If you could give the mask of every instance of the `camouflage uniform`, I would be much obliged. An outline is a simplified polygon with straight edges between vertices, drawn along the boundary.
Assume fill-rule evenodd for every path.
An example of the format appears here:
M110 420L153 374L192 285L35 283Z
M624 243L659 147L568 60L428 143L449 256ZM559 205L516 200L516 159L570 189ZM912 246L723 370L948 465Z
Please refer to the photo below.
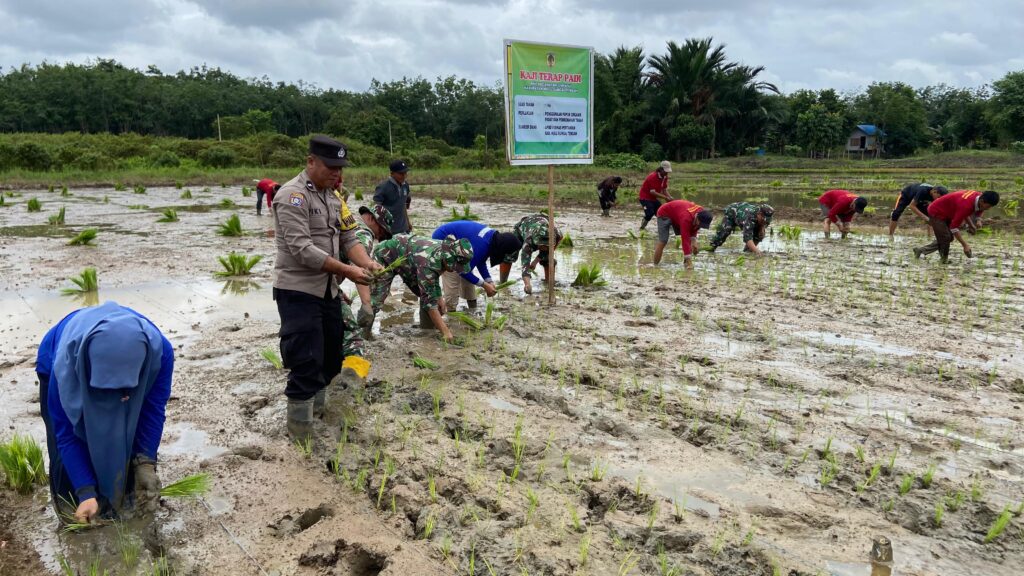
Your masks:
M724 215L716 230L716 234L709 244L712 250L722 245L736 228L742 229L744 247L747 241L753 241L756 246L764 239L764 229L759 226L757 219L758 214L766 207L770 211L770 206L763 204L756 204L748 202L738 202L729 205L725 208ZM771 222L771 216L766 214L765 227Z
M386 268L400 258L404 258L401 264L378 278L373 284L371 290L371 299L374 313L378 313L389 294L392 280L396 275L400 276L407 287L420 298L421 311L425 311L437 308L442 296L441 278L445 265L451 270L461 274L469 269L469 263L472 258L472 248L469 240L449 238L444 240L437 240L409 234L399 234L390 239L379 243L374 250L373 258Z
M535 214L524 217L514 226L513 233L522 243L520 254L520 263L523 269L522 277L531 277L532 273L529 268L533 251L540 251L540 260L539 265L546 269L548 264L547 251L541 251L539 247L548 245L548 217L544 214ZM556 226L555 231L556 244L563 238ZM514 258L513 254L508 258Z
M342 347L343 357L354 356L365 357L365 342L363 338L361 329L352 310L352 306L342 297L341 304L342 323L344 327ZM356 238L366 251L372 257L376 241L373 233L362 220L357 219L358 226L354 231ZM345 254L339 259L346 264L352 264Z

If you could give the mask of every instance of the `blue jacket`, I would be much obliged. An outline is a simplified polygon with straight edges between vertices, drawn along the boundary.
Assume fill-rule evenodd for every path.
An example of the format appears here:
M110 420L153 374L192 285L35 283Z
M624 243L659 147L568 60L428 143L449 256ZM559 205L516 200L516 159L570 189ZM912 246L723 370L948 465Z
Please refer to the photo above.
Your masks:
M475 221L461 220L445 223L438 227L432 234L432 239L441 240L450 235L460 239L468 239L472 245L473 257L470 263L470 269L467 273L460 275L467 281L477 286L481 286L486 282L491 282L491 277L487 264L487 260L492 239L496 230ZM473 268L479 271L480 277L473 273Z
M49 416L62 462L80 500L96 497L98 479L93 468L87 443L78 436L61 402L59 383L54 368L66 325L83 310L78 310L69 314L45 334L38 348L36 372L49 379L47 396ZM160 368L152 387L142 402L133 442L132 454L141 454L156 460L165 420L165 408L170 396L174 357L173 348L170 342L161 335L162 349ZM152 322L133 310L121 307L126 311L144 320L156 329Z

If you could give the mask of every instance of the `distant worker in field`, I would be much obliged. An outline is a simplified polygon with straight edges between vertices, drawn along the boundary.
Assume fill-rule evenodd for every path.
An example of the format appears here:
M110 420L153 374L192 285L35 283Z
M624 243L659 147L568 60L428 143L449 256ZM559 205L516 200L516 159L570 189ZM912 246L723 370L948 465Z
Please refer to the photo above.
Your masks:
M549 253L548 215L542 213L524 216L513 228L513 233L522 245L519 254L525 293L532 294L532 288L531 279L533 270L539 265L544 271L544 281L548 281L548 270L549 258L553 258ZM500 279L502 283L508 280L514 258L511 256L500 265ZM556 225L554 229L556 248L561 243L563 236ZM537 252L537 257L533 257L533 252ZM557 267L557 259L552 264Z
M738 202L726 206L723 217L716 229L716 234L710 243L709 251L713 252L727 240L734 230L741 229L744 243L744 251L760 255L761 253L758 246L765 236L767 226L771 224L774 212L773 208L767 204L757 204L749 202Z
M174 360L173 346L148 319L132 310L111 301L99 306L81 309L68 315L46 333L38 348L36 370L38 378L40 410L46 428L51 498L60 519L73 514L76 522L87 523L95 519L124 518L130 509L154 512L158 505L161 485L157 472L157 454L163 432L166 405L170 397Z
M670 202L672 198L668 191L669 175L672 171L671 163L667 160L661 162L658 168L646 177L639 191L638 200L644 209L644 216L639 230L643 230L655 215L663 202Z
M432 239L441 240L449 236L467 240L472 244L473 256L468 271L460 274L453 271L446 271L442 277L443 295L447 310L456 311L460 296L467 301L467 306L472 309L477 307L477 288L482 289L489 298L497 293L488 266L488 258L491 266L513 261L523 244L512 232L499 232L479 222L465 220L444 223L433 232Z
M905 185L898 197L891 215L891 221L889 227L889 237L893 236L901 216L908 207L926 223L930 220L926 211L931 202L947 194L948 190L942 186L935 186L925 183Z
M389 165L390 177L377 185L373 199L374 203L384 206L392 215L394 219L392 231L395 234L411 233L412 228L408 213L411 202L411 195L410 188L407 182L408 166L403 160L395 160Z
M473 253L472 246L468 240L449 237L443 240L437 240L406 234L400 234L378 244L374 252L374 257L387 271L375 278L372 288L372 302L374 314L378 313L390 294L390 286L395 275L400 276L406 286L420 298L420 328L435 327L447 343L453 341L453 335L442 316L448 311L442 295L441 277L444 272L450 271L462 274L469 271Z
M962 236L960 228L966 224L969 233L974 234L980 224L980 217L985 211L999 203L999 194L994 191L979 192L968 190L960 190L945 195L932 202L928 209L929 221L936 238L929 245L912 249L916 258L936 251L940 253L942 263L947 263L951 241L954 237L962 245L964 253L968 258L973 257L973 252Z
M841 238L845 239L850 230L850 225L856 214L862 214L868 203L867 199L846 190L837 189L828 191L819 197L819 201L825 236L826 238L830 238L831 226L835 222L841 233Z
M692 256L697 249L697 236L700 229L709 229L713 218L712 212L692 202L685 200L673 200L661 206L657 211L658 223L658 239L654 256L654 264L659 265L665 248L673 231L681 238L682 251L684 256L684 264L687 269L693 269Z
M268 210L271 209L274 195L281 186L274 181L266 178L259 181L256 186L257 195L256 208L257 214L258 216L262 215L263 198L266 196L266 203Z
M610 217L610 209L617 205L617 191L622 182L621 176L611 176L601 181L597 186L599 201L601 208L603 217Z

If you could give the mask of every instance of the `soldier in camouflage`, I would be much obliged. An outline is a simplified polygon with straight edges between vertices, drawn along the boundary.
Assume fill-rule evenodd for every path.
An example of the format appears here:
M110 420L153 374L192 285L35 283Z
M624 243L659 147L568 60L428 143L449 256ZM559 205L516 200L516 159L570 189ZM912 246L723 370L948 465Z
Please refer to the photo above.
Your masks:
M524 284L524 289L527 294L532 293L531 278L533 269L539 264L544 270L546 281L549 245L548 232L548 216L542 213L524 216L513 228L513 232L522 245L519 258L522 268L522 276ZM516 255L512 254L500 266L500 282L506 282ZM562 239L562 235L556 226L554 228L556 248ZM537 257L531 260L533 252L538 252Z
M372 326L373 317L370 286L358 285L356 287L360 298L361 306L358 313L358 321L351 308L352 300L342 292L342 319L344 327L342 351L345 358L352 356L365 357L365 343L359 328ZM356 220L358 225L354 230L355 237L368 253L372 255L377 242L391 238L391 228L393 218L389 211L381 205L377 205L372 209L363 206L359 208L360 219Z
M473 256L472 247L468 240L455 238L450 236L443 240L438 240L406 234L398 234L391 239L378 244L374 250L374 259L385 267L385 272L377 277L371 289L371 301L374 315L378 312L389 295L392 279L397 275L401 277L404 283L420 300L421 327L427 327L426 318L440 331L444 340L450 342L454 336L442 317L447 312L442 295L441 275L448 270L461 274L468 271Z
M766 227L771 223L774 211L770 205L747 202L738 202L726 206L723 218L716 230L716 234L710 243L708 250L712 252L724 243L734 230L738 228L742 230L744 250L756 254L762 254L757 245L764 239Z

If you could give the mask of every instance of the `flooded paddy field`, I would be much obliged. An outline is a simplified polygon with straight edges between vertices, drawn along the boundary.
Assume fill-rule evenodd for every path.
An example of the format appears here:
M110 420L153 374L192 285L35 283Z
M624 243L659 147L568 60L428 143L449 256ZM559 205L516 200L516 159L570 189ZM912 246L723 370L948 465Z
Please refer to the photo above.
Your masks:
M27 498L2 490L4 546L0 574L58 573L60 557L80 567L97 560L113 574L147 574L150 560L165 555L177 574L384 574L1011 575L1024 567L1024 273L1021 235L1003 231L970 239L976 258L965 259L954 244L949 266L913 258L911 247L926 242L922 226L906 218L894 242L883 234L882 208L847 240L825 240L799 202L778 222L804 225L799 238L768 237L766 259L743 255L737 234L713 255L700 254L692 273L683 270L679 249L667 250L662 267L652 267L653 231L632 239L640 214L631 204L602 219L595 208L558 207L557 220L576 245L558 252L556 307L538 290L527 296L518 284L492 300L497 314L510 317L502 330L452 326L464 345L444 346L432 331L422 331L400 283L371 333L371 374L365 390L331 390L331 408L308 455L288 441L284 427L284 371L275 370L259 353L277 346L278 317L270 293L273 246L271 217L260 217L238 187L213 187L183 199L178 188L151 188L143 194L108 189L20 192L0 208L0 425L44 441L34 366L36 346L46 329L84 302L59 293L87 265L99 270L99 298L130 306L151 318L175 345L176 371L160 458L164 483L204 470L214 479L211 493L199 501L165 501L153 525L137 528L144 547L137 569L122 566L112 527L61 535L44 489ZM413 204L413 223L427 233L456 207L452 190L424 190ZM473 214L505 231L534 207L477 199L474 185L467 191ZM217 280L218 257L232 251L265 256L246 279ZM570 286L581 265L600 264L607 285L584 289ZM892 541L893 563L871 566L872 541L882 536ZM246 236L223 238L214 229L232 213L239 213ZM66 246L68 238L88 227L99 229L95 246ZM1004 512L1011 517L1002 534L989 538L991 527ZM436 371L414 367L414 354L438 363ZM179 222L156 222L169 206L177 209ZM65 226L46 224L65 204ZM25 211L30 197L42 200L41 212Z

